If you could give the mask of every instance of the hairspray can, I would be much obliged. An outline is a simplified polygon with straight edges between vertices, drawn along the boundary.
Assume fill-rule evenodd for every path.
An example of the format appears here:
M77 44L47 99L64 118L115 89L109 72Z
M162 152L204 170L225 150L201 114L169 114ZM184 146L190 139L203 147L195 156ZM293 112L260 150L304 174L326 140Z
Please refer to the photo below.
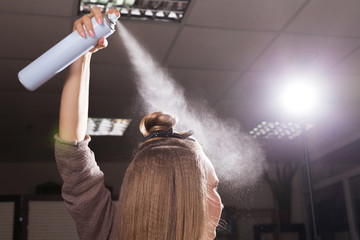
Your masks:
M105 14L103 24L98 24L94 17L91 19L94 31L95 37L90 37L86 32L86 37L84 38L79 35L77 31L73 32L35 60L19 72L18 75L19 80L25 88L31 91L35 90L55 75L60 72L92 48L97 45L98 40L102 37L107 37L115 31L115 27L118 17L114 14Z

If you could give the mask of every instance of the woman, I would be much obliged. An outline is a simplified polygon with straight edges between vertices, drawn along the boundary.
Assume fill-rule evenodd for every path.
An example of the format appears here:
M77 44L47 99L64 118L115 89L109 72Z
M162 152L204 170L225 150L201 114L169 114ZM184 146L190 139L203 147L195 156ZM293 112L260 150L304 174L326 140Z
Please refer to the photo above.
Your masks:
M214 239L216 235L215 229L219 221L223 206L216 189L218 182L213 166L202 150L199 144L189 137L189 133L178 134L172 131L177 119L161 112L155 112L144 117L140 124L140 129L145 138L139 148L126 172L121 189L118 206L114 207L110 194L104 186L104 179L103 174L96 164L93 152L88 148L90 138L86 133L88 112L89 68L91 55L98 50L107 46L107 40L103 38L98 41L98 45L72 64L69 68L69 72L63 88L61 100L59 124L59 133L56 137L55 154L59 170L64 182L63 187L63 197L67 208L74 219L81 239L116 239L133 240L137 239L192 240L203 240ZM94 36L93 30L90 18L94 16L99 24L102 24L102 12L95 6L89 14L75 21L74 28L81 36L85 37L85 29L89 36ZM109 13L115 13L120 16L118 10L110 10Z

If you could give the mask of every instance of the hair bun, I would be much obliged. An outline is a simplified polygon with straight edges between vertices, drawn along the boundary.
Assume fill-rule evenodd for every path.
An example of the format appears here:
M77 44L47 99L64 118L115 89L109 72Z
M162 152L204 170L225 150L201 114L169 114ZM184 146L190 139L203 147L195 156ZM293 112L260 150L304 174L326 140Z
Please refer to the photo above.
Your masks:
M144 137L148 136L151 132L163 130L163 131L167 131L171 128L175 126L177 122L176 118L168 114L166 114L162 112L154 112L147 115L141 120L139 128Z

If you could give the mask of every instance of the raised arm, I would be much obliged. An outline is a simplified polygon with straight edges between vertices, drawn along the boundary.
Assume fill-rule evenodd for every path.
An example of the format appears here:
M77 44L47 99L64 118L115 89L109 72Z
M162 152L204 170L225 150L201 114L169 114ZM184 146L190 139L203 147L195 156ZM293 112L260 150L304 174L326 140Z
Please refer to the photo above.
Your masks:
M98 41L98 45L70 65L63 89L61 98L59 124L59 134L60 138L71 141L75 140L79 141L84 140L86 134L88 113L89 84L90 64L91 55L98 50L107 46L107 39L102 38ZM75 21L73 30L76 30L83 37L85 37L85 32L83 26L84 26L89 36L94 37L93 27L91 23L91 18L95 16L98 23L102 25L102 14L98 7L94 7L89 15L86 15ZM110 10L109 13L116 13L119 17L119 12L116 10Z
M69 67L69 71L67 79L65 81L62 93L60 109L59 126L59 136L64 139L72 141L77 140L79 141L84 140L86 132L87 125L88 109L88 100L89 78L89 64L91 56L91 53L87 53L75 62Z
M67 209L75 221L80 240L81 239L112 239L114 221L116 212L116 209L112 201L110 193L105 187L104 182L104 174L97 165L94 154L88 146L90 138L85 139L86 133L88 110L90 62L91 56L94 52L102 48L106 47L107 43L106 39L100 39L96 47L91 50L72 64L69 68L67 77L64 84L61 100L59 126L59 136L55 136L55 157L60 174L63 180L62 195ZM93 8L89 16L84 16L74 23L74 30L78 31L80 35L84 36L84 31L83 26L85 26L87 33L91 36L92 27L90 18L95 16L100 24L102 18L102 14L98 8ZM113 10L108 13L116 13L119 17L119 11Z

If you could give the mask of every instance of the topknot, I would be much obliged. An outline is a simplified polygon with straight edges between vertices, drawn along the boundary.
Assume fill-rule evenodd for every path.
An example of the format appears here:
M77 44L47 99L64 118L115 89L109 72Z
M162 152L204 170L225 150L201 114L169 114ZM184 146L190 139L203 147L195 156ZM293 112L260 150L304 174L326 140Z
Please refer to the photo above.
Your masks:
M176 118L168 114L158 111L160 112L154 112L147 115L141 120L139 128L144 137L148 136L151 132L158 131L167 131L175 126L177 122Z

